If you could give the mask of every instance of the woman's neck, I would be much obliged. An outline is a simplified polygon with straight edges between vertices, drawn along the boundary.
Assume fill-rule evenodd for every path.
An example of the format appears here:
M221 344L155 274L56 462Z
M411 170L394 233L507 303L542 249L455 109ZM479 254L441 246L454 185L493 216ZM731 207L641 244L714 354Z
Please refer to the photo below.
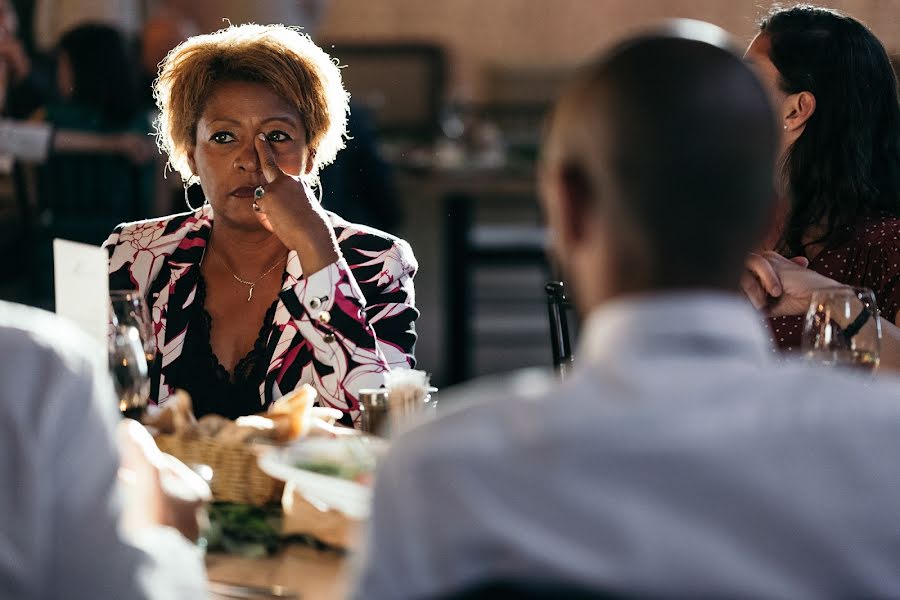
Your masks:
M784 194L779 194L775 202L771 224L765 237L761 245L761 250L770 250L779 251L781 242L790 217L790 201L788 196Z
M216 223L212 231L207 252L213 252L233 271L244 277L252 277L261 273L279 260L284 258L288 250L276 235L264 229L253 231L238 230L223 223Z

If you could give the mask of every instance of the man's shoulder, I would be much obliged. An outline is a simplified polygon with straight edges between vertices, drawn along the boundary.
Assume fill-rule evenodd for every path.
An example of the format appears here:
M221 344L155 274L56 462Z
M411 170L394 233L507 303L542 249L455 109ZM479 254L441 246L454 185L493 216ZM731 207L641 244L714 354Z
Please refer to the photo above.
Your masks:
M0 347L4 348L4 352L22 353L27 352L69 358L75 357L79 359L85 356L87 349L98 345L71 323L47 311L18 304L0 301Z
M771 370L769 376L761 381L759 389L761 398L776 396L783 399L796 401L801 404L838 405L845 403L852 403L859 399L863 400L863 406L870 404L879 405L884 404L900 408L900 376L889 372L880 373L874 377L868 373L819 365L812 365L796 359L791 359ZM789 410L792 405L789 401L784 407Z
M439 393L439 414L437 418L423 423L401 435L394 445L391 454L403 461L405 456L418 462L427 462L493 453L503 454L507 451L499 447L496 440L504 440L508 444L515 444L516 433L538 425L548 411L556 410L549 403L555 394L557 381L548 370L526 369L512 373L482 378Z
M65 395L57 392L64 389L72 393L74 385L91 381L102 369L101 358L105 355L98 343L90 338L73 324L46 311L0 301L0 353L5 357L0 367L0 386L12 395L10 402L0 403L0 410L8 415L19 412L19 417L41 415L52 398L63 400ZM71 407L79 406L78 402L68 402Z
M696 393L693 386L671 381L665 392L643 395L639 384L624 387L592 370L583 369L562 384L548 372L529 370L463 385L444 394L439 403L448 406L439 417L406 433L397 441L395 454L419 461L454 460L464 457L489 461L493 456L500 461L543 444L561 443L574 452L582 441L594 451L614 451L620 440L630 444L628 432L641 433L657 428L672 434L671 442L677 444L679 431L690 437L699 425L712 431L727 445L729 436L779 436L795 428L828 432L865 426L866 421L893 420L900 436L900 377L884 375L873 381L854 373L790 363L747 372Z

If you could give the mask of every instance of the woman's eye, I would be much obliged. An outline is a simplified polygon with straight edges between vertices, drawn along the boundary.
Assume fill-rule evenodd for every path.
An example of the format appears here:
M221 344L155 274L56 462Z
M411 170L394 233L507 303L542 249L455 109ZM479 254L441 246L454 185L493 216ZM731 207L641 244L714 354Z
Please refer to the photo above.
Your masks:
M218 132L209 138L213 141L219 144L224 144L232 141L236 138L229 132Z
M281 131L274 131L269 133L267 137L270 142L279 142L288 141L291 139L290 135L285 132Z

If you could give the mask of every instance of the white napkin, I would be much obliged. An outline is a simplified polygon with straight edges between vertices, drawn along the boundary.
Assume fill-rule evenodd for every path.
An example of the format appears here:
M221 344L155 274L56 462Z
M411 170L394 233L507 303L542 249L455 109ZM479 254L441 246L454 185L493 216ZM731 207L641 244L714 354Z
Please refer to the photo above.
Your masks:
M430 389L429 382L429 375L424 371L408 369L394 369L384 375L385 381L385 387L388 391L391 428L393 433L400 432L422 419Z

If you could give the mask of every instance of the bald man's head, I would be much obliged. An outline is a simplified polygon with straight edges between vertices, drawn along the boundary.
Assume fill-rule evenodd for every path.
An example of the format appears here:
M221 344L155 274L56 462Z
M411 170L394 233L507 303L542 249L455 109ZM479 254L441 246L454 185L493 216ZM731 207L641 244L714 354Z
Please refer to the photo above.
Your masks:
M756 245L773 210L774 165L777 142L775 119L762 86L737 53L728 46L722 30L699 22L680 22L675 26L624 42L581 71L559 101L552 115L544 152L544 174L558 177L560 194L545 200L566 202L563 220L597 218L606 221L601 242L612 257L603 276L623 279L615 285L626 291L679 287L736 287L745 255ZM559 221L556 239L575 244L588 242Z

